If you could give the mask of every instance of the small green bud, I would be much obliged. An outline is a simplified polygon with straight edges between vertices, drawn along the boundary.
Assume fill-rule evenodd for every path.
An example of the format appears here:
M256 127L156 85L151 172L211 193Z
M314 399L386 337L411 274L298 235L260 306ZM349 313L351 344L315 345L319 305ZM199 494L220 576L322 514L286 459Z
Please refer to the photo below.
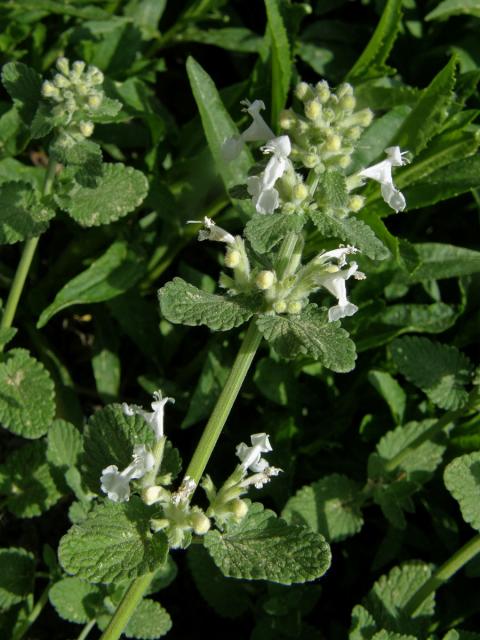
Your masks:
M56 88L64 88L69 87L71 83L70 82L65 76L59 73L54 75L53 82Z
M334 110L330 108L326 108L323 112L324 119L329 122L333 121L335 118L335 112Z
M195 534L199 535L203 535L207 533L211 527L211 523L208 517L204 513L199 510L196 510L191 512L190 519L190 523Z
M366 108L358 112L357 113L356 115L358 119L358 123L362 126L364 127L368 127L371 123L373 119L373 113L370 109Z
M275 272L267 270L264 270L259 272L257 276L255 281L258 288L262 290L266 290L272 287L275 281Z
M355 141L359 139L362 133L362 130L360 126L355 126L345 132L346 137L350 140L351 140Z
M350 198L350 199L348 203L348 207L351 211L356 212L357 212L363 207L365 202L365 198L359 195L355 195Z
M89 66L87 71L86 76L89 82L93 85L98 85L103 83L104 79L104 75L101 70L96 67L92 65L93 66Z
M282 129L289 130L293 128L295 124L296 120L294 115L291 110L284 110L280 113L279 120L279 124Z
M342 83L338 88L336 92L338 98L342 98L348 96L353 96L353 86L348 83Z
M50 98L59 95L59 91L57 87L51 82L49 81L45 81L42 85L41 92L42 96L46 98Z
M345 95L340 99L339 104L340 108L347 111L353 111L356 105L356 100L354 96L352 95Z
M310 86L305 82L301 82L296 86L295 91L295 95L296 95L298 99L302 100L302 101L306 99L310 96L312 92Z
M342 144L342 140L340 136L336 134L333 134L328 136L325 142L325 147L327 151L332 152L338 152L341 148Z
M322 111L322 107L320 103L316 100L310 100L304 104L304 109L306 117L311 120L314 121L321 115Z
M306 199L309 193L309 191L306 185L302 183L299 183L294 187L293 192L293 196L295 200L302 201Z
M348 155L343 155L338 158L338 164L341 168L345 169L350 165L351 161L351 157Z
M67 58L65 57L59 57L56 62L56 66L59 71L66 76L69 74L69 62Z
M302 309L302 303L299 301L292 301L288 303L287 308L287 313L292 314L296 315L300 313Z
M83 121L79 123L79 128L82 135L87 138L91 136L92 135L94 130L94 126L92 122L88 121Z
M329 99L331 95L331 93L327 82L325 81L321 81L316 84L315 91L317 96L322 103L326 103Z
M279 314L285 313L287 309L287 305L285 301L283 300L278 300L273 304L273 308L276 313Z
M227 267L231 268L235 268L239 265L241 260L241 256L240 252L236 249L227 249L225 256L224 262Z
M76 87L77 91L80 96L87 96L89 93L91 88L87 83L83 82L79 82Z
M248 504L243 500L237 498L231 502L230 508L233 515L239 521L243 519L247 515L248 511Z
M78 79L82 74L85 68L86 64L84 61L75 61L72 65L72 70L69 76L73 78L71 79Z
M141 494L142 499L145 504L151 505L160 501L168 502L170 499L170 494L167 490L160 486L151 486L144 489Z
M88 97L87 102L89 107L94 110L98 109L101 104L102 100L102 99L101 95L97 94L93 94Z
M316 154L310 153L309 154L305 154L303 157L303 164L304 164L306 168L313 168L318 164L319 160L318 156Z

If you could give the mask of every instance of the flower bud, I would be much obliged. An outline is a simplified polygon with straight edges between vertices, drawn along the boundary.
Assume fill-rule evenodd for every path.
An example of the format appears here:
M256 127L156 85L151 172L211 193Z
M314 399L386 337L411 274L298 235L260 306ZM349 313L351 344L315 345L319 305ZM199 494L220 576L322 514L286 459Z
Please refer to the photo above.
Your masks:
M337 88L336 93L339 98L341 98L345 96L353 96L353 88L351 84L347 83L343 83Z
M273 304L273 308L276 313L280 314L284 313L287 309L287 305L285 301L283 300L278 300Z
M347 111L353 111L356 105L356 100L354 96L352 95L345 95L340 99L339 104L340 108Z
M98 109L101 104L102 100L102 99L101 95L97 94L93 94L88 97L87 102L89 107L94 110Z
M203 535L207 533L211 527L211 523L208 517L202 512L200 510L196 511L192 511L190 518L190 523L195 534L199 535Z
M259 289L264 290L271 288L275 281L275 275L273 271L266 270L259 272L256 278L256 284Z
M299 99L303 101L304 100L312 93L310 88L308 84L305 82L301 82L296 86L295 90L295 94Z
M358 126L354 126L346 131L345 134L348 139L351 140L355 141L359 139L362 133L362 129Z
M247 515L248 511L248 507L247 503L243 500L237 498L231 502L230 507L232 513L237 520L241 520Z
M334 135L329 135L326 140L325 145L326 150L330 152L337 152L341 149L342 141L341 137L336 134L332 134Z
M42 96L48 98L53 97L60 94L59 93L58 89L52 82L48 81L44 81L46 82L43 82L41 90Z
M357 112L357 120L360 125L364 127L368 127L371 123L373 119L373 112L369 109L367 108Z
M87 71L86 76L89 82L93 85L98 85L103 83L104 79L104 75L101 70L94 66L89 66Z
M295 124L296 120L294 115L291 110L283 110L280 114L279 119L279 123L281 128L287 130L292 129Z
M94 126L92 122L88 121L83 121L79 123L79 128L82 135L87 138L91 136L92 135L94 130Z
M78 79L82 74L84 70L86 65L84 61L75 61L72 65L72 70L70 76L75 79Z
M318 156L316 154L310 153L309 154L305 154L303 157L303 163L306 168L313 168L318 164L319 160Z
M69 87L71 83L70 82L65 76L59 73L54 75L53 82L56 88L64 88Z
M224 262L227 267L231 268L235 268L239 265L241 260L241 256L240 252L236 249L227 249L225 256Z
M296 315L300 313L302 309L302 303L299 301L292 301L288 303L287 308L287 313L292 314Z
M365 198L359 195L355 195L350 198L350 199L348 203L348 207L351 211L356 212L357 212L364 206Z
M141 495L142 499L145 504L150 505L160 501L168 501L170 497L169 492L160 486L151 486L144 489Z
M59 57L56 62L56 66L59 71L66 76L69 74L69 62L67 58L65 57Z
M345 169L346 168L350 165L351 161L351 157L349 155L345 155L338 158L338 164L341 168Z
M327 82L325 81L321 81L316 84L315 91L317 96L320 100L322 103L326 103L330 97L331 93Z
M305 114L307 118L313 121L317 119L321 115L322 111L322 107L320 103L316 100L311 100L306 102L304 108Z
M294 187L293 192L293 196L295 200L302 201L306 199L309 193L309 191L306 185L302 183L299 183Z

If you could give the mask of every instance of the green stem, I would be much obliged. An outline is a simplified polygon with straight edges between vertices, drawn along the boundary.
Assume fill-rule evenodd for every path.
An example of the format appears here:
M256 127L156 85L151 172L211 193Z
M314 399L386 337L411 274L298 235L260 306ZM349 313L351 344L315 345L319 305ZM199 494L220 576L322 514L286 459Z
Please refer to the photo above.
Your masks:
M51 584L49 584L44 590L40 596L40 597L30 612L27 618L23 622L20 626L15 629L12 636L12 640L21 640L30 627L35 621L38 617L46 604L48 600L48 596Z
M193 479L197 485L199 482L232 408L261 341L261 335L253 319L249 326L225 385L210 417L188 467L185 475Z
M276 266L276 271L278 280L282 280L282 279L286 273L299 238L298 234L294 233L289 233L284 239L277 257Z
M412 616L419 608L427 597L433 593L466 564L478 554L480 553L480 534L479 533L456 552L440 567L434 573L427 581L426 583L415 592L406 604L404 608L404 612L406 616Z
M104 632L99 640L118 640L124 629L128 623L136 608L142 599L153 578L154 573L147 573L133 581L127 590Z
M31 264L39 241L39 237L34 237L26 240L23 250L9 293L5 308L0 324L0 329L6 329L11 327ZM48 195L51 191L52 186L55 175L56 163L51 157L46 172L42 192L42 196Z
M96 619L94 617L94 619L88 622L83 628L81 632L77 638L77 640L85 640L96 623Z

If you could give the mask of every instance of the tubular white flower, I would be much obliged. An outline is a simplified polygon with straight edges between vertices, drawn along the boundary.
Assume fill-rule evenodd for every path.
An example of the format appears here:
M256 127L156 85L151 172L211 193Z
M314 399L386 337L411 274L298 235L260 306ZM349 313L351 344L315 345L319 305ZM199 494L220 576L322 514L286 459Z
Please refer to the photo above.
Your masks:
M270 465L265 459L261 457L261 453L266 453L272 451L268 434L264 433L260 433L251 435L251 442L252 446L250 447L244 443L240 443L236 448L236 456L240 459L242 468L246 471L249 469L255 472L262 472Z
M346 280L353 276L357 279L362 279L365 277L363 273L358 271L358 266L356 262L352 262L350 266L346 269L342 270L338 268L336 272L326 272L318 277L318 284L324 287L337 298L338 304L329 308L328 315L329 323L345 317L354 315L359 308L348 301L346 289Z
M271 154L272 156L260 176L252 176L247 179L247 188L248 192L252 197L252 201L258 213L264 214L273 212L279 205L279 196L278 192L274 187L276 181L283 175L290 163L288 157L291 152L291 143L288 136L282 135L269 141L261 150L266 154Z
M191 220L187 221L187 224L203 224L204 228L199 231L198 236L198 241L203 241L207 240L221 242L228 244L233 244L235 240L234 236L222 228L216 225L209 217L205 216L203 221Z
M138 415L142 416L152 429L155 435L157 441L164 436L164 407L167 402L175 402L174 398L167 397L163 398L160 390L153 393L154 400L151 404L152 412L148 412L139 406L123 403L122 408L125 415Z
M387 155L386 159L359 172L359 176L366 178L372 179L380 183L382 196L385 202L396 212L403 211L406 206L406 201L404 195L393 185L392 170L392 166L401 166L405 165L407 161L404 156L407 152L402 152L398 146L393 146L384 150Z
M119 472L117 465L110 465L102 470L101 481L101 490L106 493L109 499L115 502L124 502L129 500L130 494L130 481L141 478L155 466L155 459L153 454L146 449L145 445L138 445L133 448L132 463L126 467L123 471Z
M260 100L256 100L251 104L247 99L241 102L247 107L244 109L252 118L252 122L244 132L237 136L232 137L225 140L222 147L222 154L225 161L229 162L236 158L240 153L245 142L254 141L266 142L276 136L259 113L264 110L265 106L264 102Z

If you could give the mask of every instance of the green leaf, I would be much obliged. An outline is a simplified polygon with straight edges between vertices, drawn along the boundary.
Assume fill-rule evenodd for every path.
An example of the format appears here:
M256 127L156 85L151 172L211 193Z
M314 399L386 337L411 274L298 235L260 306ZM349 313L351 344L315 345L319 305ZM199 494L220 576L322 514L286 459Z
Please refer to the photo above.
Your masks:
M160 309L163 316L175 324L185 324L190 326L205 325L215 331L224 331L239 326L251 318L257 309L254 298L243 295L229 296L222 296L205 292L186 282L181 278L176 277L159 290Z
M249 29L242 27L227 27L219 29L200 29L195 27L191 27L182 31L182 41L198 42L204 44L220 47L227 50L249 53L258 53L262 44L262 38Z
M2 204L0 211L0 244L12 244L33 237L41 235L49 227L49 220L54 217L56 212L41 202L38 194L28 182L5 182L0 185L0 200Z
M103 610L103 600L106 595L104 588L91 584L86 581L76 577L67 577L56 582L51 588L49 592L49 599L59 616L63 619L73 623L82 624L87 623L94 618L97 612Z
M26 124L30 124L32 120L39 101L41 97L41 88L42 80L35 70L20 62L9 62L3 66L1 75L3 84L13 101L19 112L22 119Z
M480 0L443 0L431 11L426 15L425 20L428 21L439 19L445 19L455 15L471 15L476 17L480 17Z
M48 373L42 364L30 356L27 350L21 349L13 349L4 356L4 360L0 364L0 421L5 428L12 432L25 438L35 439L39 438L47 432L54 417L55 410L54 393L54 385Z
M426 338L414 337L403 337L394 341L391 346L392 356L396 367L407 379L425 392L431 401L441 408L446 409L457 409L465 403L468 397L468 393L465 387L472 379L472 366L470 361L454 346L436 343Z
M349 636L349 640L371 640L376 630L376 625L372 615L361 605L356 605L352 611L352 618Z
M141 640L154 640L163 636L168 633L172 626L172 622L168 613L159 603L147 598L141 601L136 608L123 633L128 638L135 638Z
M268 215L254 214L247 224L244 231L245 236L249 241L255 251L262 254L268 252L282 240L286 236L291 233L300 233L305 222L303 216L296 214L273 213Z
M80 454L82 450L83 439L81 433L70 423L63 420L55 420L49 429L47 437L48 448L47 449L47 458L49 462L58 467L70 467L76 465Z
M383 630L376 633L373 637L372 635L372 640L417 640L417 638L411 635L406 635L399 633Z
M190 56L187 61L187 71L194 97L198 107L209 147L218 170L227 189L244 182L248 171L252 163L248 152L244 149L234 161L227 163L223 159L221 149L225 140L237 134L237 129L225 108L213 81L200 65Z
M272 82L272 122L277 123L280 112L284 107L289 91L292 73L292 63L289 40L281 12L281 4L280 0L265 0L265 4L271 48Z
M290 524L307 526L314 531L320 533L330 542L339 541L358 533L363 525L362 513L358 501L360 486L345 475L337 474L332 474L322 478L311 485L301 488L287 503L282 512L282 517Z
M428 565L418 562L410 561L392 569L388 574L381 577L374 585L364 602L365 607L373 617L378 628L382 628L388 631L415 634L423 634L428 627L435 606L434 593L430 594L413 615L404 615L403 609L412 595L430 578L432 571Z
M29 518L38 516L58 502L61 497L62 477L58 470L48 464L46 457L46 444L43 440L29 443L15 450L0 467L0 493L6 494L5 503L9 511L21 518Z
M257 364L254 376L254 381L257 387L262 394L271 401L285 407L294 405L299 395L300 391L299 385L295 377L292 367L285 366L285 362L278 362L270 358L262 358Z
M116 582L120 580L131 580L145 573L153 571L166 560L168 549L166 537L160 533L151 536L149 521L152 516L152 509L148 507L138 498L134 497L127 503L114 503L109 501L102 505L97 505L81 524L73 526L61 539L59 549L59 560L66 572L95 583L104 582Z
M456 60L453 56L445 67L437 74L428 87L421 92L419 100L403 123L394 139L394 143L416 155L426 146L429 141L439 130L448 116L448 108L452 102L456 76Z
M348 200L348 194L345 176L341 172L329 170L322 174L322 178L319 184L315 195L320 205L324 208L337 208L341 209L347 206Z
M118 335L114 332L112 332L111 319L107 314L100 313L95 316L95 333L93 349L92 366L97 391L104 402L106 403L118 397L120 387L121 371L121 363L119 355L119 342Z
M0 549L0 611L3 611L18 603L22 602L33 591L35 571L35 560L32 554L21 548L10 547Z
M299 315L284 315L286 316L264 314L259 316L257 323L259 330L272 345L279 355L286 358L295 358L301 354L306 355L320 361L324 366L338 372L348 372L354 368L356 355L354 342L350 340L347 332L341 328L339 322L328 322L326 311L310 303Z
M408 281L412 283L421 282L427 280L435 279L435 280L474 274L480 272L480 252L444 243L420 243L412 245L417 263L412 271L408 274Z
M80 304L91 304L109 300L123 293L133 286L144 273L144 265L138 253L124 241L115 241L102 256L95 261L84 271L68 282L57 294L54 300L41 314L37 324L38 329L45 326L50 319L60 311L73 305Z
M77 181L74 170L66 170L62 176L63 182L54 197L58 206L67 212L81 226L88 227L108 224L121 218L138 207L142 203L148 192L148 183L143 173L137 170L119 163L107 163L101 165L101 173L95 176L95 184L88 186Z
M369 381L387 403L391 412L393 418L397 424L402 424L406 406L406 394L399 384L389 373L378 370L371 370L368 374Z
M59 135L54 139L49 148L49 153L59 162L66 165L78 165L88 173L91 174L89 186L95 186L95 178L102 173L102 152L100 146L92 141L84 138L77 139L65 132L63 135Z
M463 519L474 528L480 531L480 452L475 452L455 458L446 468L444 474L444 481L447 488L452 495L459 503Z
M388 0L385 6L383 13L375 31L367 46L358 59L350 71L347 76L347 81L356 82L370 78L390 74L394 71L386 66L385 63L394 44L400 25L402 4L402 0Z
M265 510L259 502L250 505L248 514L239 524L232 526L225 535L217 531L210 531L205 535L204 544L216 564L225 576L253 580L263 579L284 584L301 583L319 578L326 572L330 565L331 556L330 549L323 536L302 527L288 524L269 510Z
M315 225L323 236L327 238L334 237L353 245L362 251L365 255L374 260L382 260L388 258L390 253L384 244L379 240L370 226L362 220L352 216L339 217L334 211L324 210L313 210L309 211L309 215Z
M84 430L84 452L81 462L83 477L88 487L96 493L100 493L100 477L103 469L108 466L114 464L121 470L131 463L134 446L142 444L153 448L155 438L153 431L140 415L127 416L123 413L122 406L118 404L111 404L95 413L89 420Z
M250 607L250 599L243 583L224 577L204 548L197 545L193 545L188 548L187 556L188 564L196 586L200 594L214 611L219 615L226 618L236 618L247 612Z

